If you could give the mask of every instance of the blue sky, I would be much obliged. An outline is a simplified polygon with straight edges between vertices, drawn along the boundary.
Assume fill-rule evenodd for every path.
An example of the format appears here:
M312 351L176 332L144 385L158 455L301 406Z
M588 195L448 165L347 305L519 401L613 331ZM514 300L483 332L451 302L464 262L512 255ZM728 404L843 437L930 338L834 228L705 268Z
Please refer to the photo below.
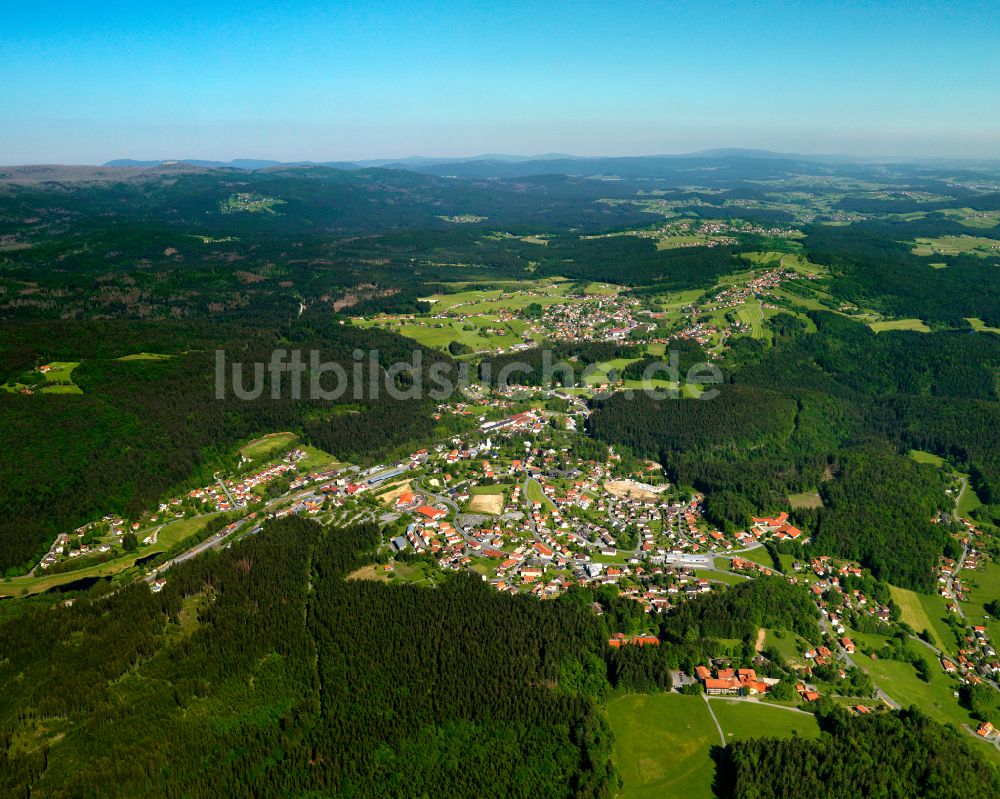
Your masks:
M794 152L1000 157L1000 13L996 3L842 2L759 3L601 2L213 2L44 2L7 4L0 28L0 163L99 163L112 158L253 157L289 160L340 160L414 155L463 156L485 153L653 154L723 147L755 147Z

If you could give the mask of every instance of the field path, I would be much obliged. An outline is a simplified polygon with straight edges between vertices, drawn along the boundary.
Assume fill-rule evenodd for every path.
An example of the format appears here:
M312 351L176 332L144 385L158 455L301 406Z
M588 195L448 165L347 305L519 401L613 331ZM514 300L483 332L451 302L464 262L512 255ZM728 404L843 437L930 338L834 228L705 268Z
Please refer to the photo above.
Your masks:
M719 734L721 747L725 748L727 746L724 733L717 719L706 694L702 693L701 695L704 702Z
M755 645L755 651L760 654L764 648L766 636L766 630L763 628L759 628Z

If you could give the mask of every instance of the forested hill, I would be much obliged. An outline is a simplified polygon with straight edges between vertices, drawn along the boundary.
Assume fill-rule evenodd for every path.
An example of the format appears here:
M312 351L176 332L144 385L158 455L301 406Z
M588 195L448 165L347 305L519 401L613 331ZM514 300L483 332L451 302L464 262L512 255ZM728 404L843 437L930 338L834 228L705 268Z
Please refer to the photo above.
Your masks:
M293 518L270 523L265 531L233 548L176 566L164 591L153 596L144 582L113 594L79 599L72 607L27 608L0 626L0 686L0 752L3 795L23 795L28 785L50 797L114 794L121 796L286 796L318 793L362 797L611 797L617 786L610 763L611 734L595 702L602 690L606 632L586 607L572 602L545 603L497 594L472 577L457 576L435 590L344 579L379 543L377 526L325 531L315 523ZM26 752L11 742L28 734L44 743ZM590 683L564 681L575 671L594 675ZM43 731L58 728L60 734L48 740Z
M350 365L355 348L381 352L383 367L395 361L412 362L414 343L394 334L339 325L307 316L284 325L232 326L177 323L107 322L32 325L0 331L4 360L18 370L39 359L85 359L72 373L83 395L7 393L0 402L0 427L4 432L5 456L0 462L0 502L5 510L0 522L0 571L31 568L57 534L108 513L139 514L181 489L207 484L218 469L236 467L237 444L272 430L293 430L308 442L342 458L365 462L425 442L434 432L434 403L428 399L394 400L384 394L355 401L351 374L337 403L302 393L302 399L293 399L288 384L275 401L269 390L253 401L239 399L228 385L223 399L215 398L215 347L248 366L268 362L277 340L306 354L316 348L324 360ZM167 358L119 360L140 348L148 348ZM421 349L426 371L434 362L451 363L443 354ZM351 407L352 413L338 413L340 407ZM361 379L369 380L366 366Z

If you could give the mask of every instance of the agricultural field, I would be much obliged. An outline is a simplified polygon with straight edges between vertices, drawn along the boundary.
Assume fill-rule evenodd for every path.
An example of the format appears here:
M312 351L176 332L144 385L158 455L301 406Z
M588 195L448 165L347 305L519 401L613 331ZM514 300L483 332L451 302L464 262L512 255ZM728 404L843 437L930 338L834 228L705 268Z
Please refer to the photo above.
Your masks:
M1000 211L978 211L971 208L966 207L957 209L943 209L940 213L966 227L978 229L991 229L1000 224Z
M764 326L765 320L765 313L763 307L760 303L747 303L737 309L735 313L737 319L750 328L751 336L756 339L765 338L767 334Z
M660 799L671 796L681 796L692 799L713 797L712 785L715 769L710 753L712 747L720 745L719 734L702 697L673 694L644 694L619 697L608 703L607 712L609 721L615 734L615 760L624 784L620 796L624 799Z
M969 254L984 257L1000 257L1000 240L996 239L969 235L943 236L935 238L917 238L912 249L913 254L923 256L945 255L947 256Z
M920 319L894 319L869 322L868 326L876 333L901 330L909 331L913 331L925 333L930 332L930 328Z

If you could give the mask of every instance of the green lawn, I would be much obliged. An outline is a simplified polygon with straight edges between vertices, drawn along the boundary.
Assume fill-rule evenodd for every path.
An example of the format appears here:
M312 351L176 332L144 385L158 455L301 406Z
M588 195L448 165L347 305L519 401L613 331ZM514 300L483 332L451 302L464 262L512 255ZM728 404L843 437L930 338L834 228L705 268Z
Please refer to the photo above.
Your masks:
M527 481L525 493L529 502L541 502L544 508L551 510L555 510L555 505L544 493L541 486L538 481L532 478Z
M712 581L725 583L731 585L736 585L744 582L749 578L737 573L725 571L715 571L714 570L694 570L693 572L696 577Z
M809 644L790 631L783 630L780 638L776 635L774 630L767 629L765 640L765 648L772 647L778 651L787 662L804 663L805 661L802 654L805 650L811 648Z
M875 683L902 706L907 707L914 704L934 720L956 726L972 723L971 717L959 704L953 693L959 689L959 681L955 678L945 674L933 652L918 642L909 640L906 645L909 650L925 660L930 667L931 681L926 683L917 676L914 667L908 663L882 659L874 660L862 655L855 655L854 662L868 672ZM853 635L854 639L875 641L878 637Z
M980 499L972 487L967 483L959 501L955 507L960 517L968 517L972 511L979 507L982 503Z
M620 380L622 370L630 364L639 360L638 358L619 358L613 360L592 365L588 369L588 374L584 380L585 385L596 385L609 382L609 374L613 369ZM642 387L642 381L631 381L638 383L637 387ZM660 380L650 382L666 382Z
M770 568L774 568L774 563L772 559L765 548L761 546L746 552L742 552L733 556L746 560L755 562Z
M623 782L621 799L663 799L667 797L683 797L687 799L707 799L713 796L712 785L716 769L710 755L711 747L720 745L719 735L702 697L673 694L634 694L617 698L608 703L607 715L615 735L615 760Z
M763 737L793 737L814 738L819 736L819 728L814 715L779 706L757 702L716 698L709 699L713 711L725 735L727 741Z

